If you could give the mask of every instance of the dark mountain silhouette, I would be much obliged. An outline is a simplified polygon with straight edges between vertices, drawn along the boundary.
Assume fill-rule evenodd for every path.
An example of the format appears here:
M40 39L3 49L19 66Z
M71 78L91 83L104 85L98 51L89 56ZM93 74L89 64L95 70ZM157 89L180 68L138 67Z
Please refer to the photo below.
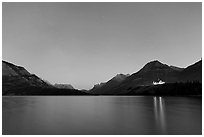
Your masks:
M70 84L54 84L54 87L61 89L74 89L74 87Z
M194 64L189 66L182 71L179 78L180 78L180 81L197 81L202 82L202 60L199 61Z
M153 81L157 81L160 80L165 82L166 83L186 82L188 82L197 81L202 82L202 61L200 61L184 69L176 67L169 66L160 62L156 60L148 63L141 69L137 72L127 77L122 81L118 83L111 86L106 86L105 91L102 87L97 89L96 91L92 90L90 92L97 94L113 95L122 94L127 94L134 89L134 90L140 87L152 86L153 85Z
M129 74L126 75L122 74L117 74L117 75L107 82L103 83L102 83L95 85L94 86L90 91L90 93L95 94L102 94L109 91L113 88L117 86L129 76Z
M68 90L56 88L47 82L44 81L40 78L34 74L29 73L26 69L20 66L17 66L11 63L4 61L2 61L2 95L70 95L68 94L72 95L79 94L83 95L86 93L75 90L72 90L68 89Z

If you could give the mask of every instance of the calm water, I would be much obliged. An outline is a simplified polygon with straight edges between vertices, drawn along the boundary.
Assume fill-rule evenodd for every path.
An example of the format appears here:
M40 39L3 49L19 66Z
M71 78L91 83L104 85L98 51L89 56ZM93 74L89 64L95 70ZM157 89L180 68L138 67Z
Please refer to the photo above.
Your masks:
M202 134L202 99L193 97L130 97L86 96L36 96L34 97L3 97L2 102L3 111L2 112L2 127L3 134L118 134L116 135L123 134Z

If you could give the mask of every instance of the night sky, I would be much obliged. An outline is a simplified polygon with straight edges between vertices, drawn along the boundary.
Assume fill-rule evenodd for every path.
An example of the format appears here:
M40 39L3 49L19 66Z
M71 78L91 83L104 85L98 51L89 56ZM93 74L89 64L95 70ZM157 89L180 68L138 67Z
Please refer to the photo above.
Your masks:
M2 36L3 44L2 46L3 60L25 67L28 71L37 75L43 79L50 81L52 83L67 83L72 84L75 88L84 89L90 89L95 84L109 80L118 73L131 74L136 72L148 62L154 60L158 60L166 64L181 67L185 67L192 64L201 59L202 55L202 3L3 3L2 12L3 33Z

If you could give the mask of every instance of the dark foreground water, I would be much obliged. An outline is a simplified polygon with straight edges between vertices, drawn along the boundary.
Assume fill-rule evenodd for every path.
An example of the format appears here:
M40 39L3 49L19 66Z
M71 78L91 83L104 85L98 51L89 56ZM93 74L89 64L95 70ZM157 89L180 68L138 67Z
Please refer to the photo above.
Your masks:
M194 97L137 97L97 96L37 96L33 97L3 97L2 102L3 111L2 112L2 127L3 134L79 134L114 134L118 135L123 134L202 134L202 99Z

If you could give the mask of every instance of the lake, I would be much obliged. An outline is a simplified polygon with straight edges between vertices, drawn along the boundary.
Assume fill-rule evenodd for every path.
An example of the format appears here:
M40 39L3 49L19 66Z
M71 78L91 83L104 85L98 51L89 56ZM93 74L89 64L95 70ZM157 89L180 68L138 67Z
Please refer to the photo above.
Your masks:
M137 135L160 134L202 134L202 97L156 97L150 96L146 97L142 96L26 96L16 97L12 97L2 97L2 130L3 134L9 134L46 135L44 134L51 135L62 134L76 135L129 135L133 134Z

